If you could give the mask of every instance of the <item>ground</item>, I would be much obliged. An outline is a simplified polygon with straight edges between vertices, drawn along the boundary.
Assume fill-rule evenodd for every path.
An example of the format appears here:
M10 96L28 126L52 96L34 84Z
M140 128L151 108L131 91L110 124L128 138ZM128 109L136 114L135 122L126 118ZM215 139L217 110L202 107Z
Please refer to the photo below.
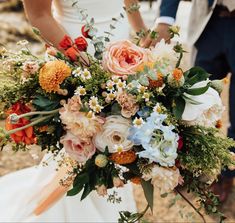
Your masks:
M172 203L174 195L172 194L165 198L161 198L156 191L154 199L155 203L153 213L152 215L149 211L144 218L148 222L201 222L201 220L196 214L192 214L193 211L191 207L181 199L177 200L177 202L170 208L167 207ZM8 11L6 7L4 7L4 12L1 10L0 17L0 32L1 36L0 43L6 45L10 48L14 46L15 42L21 39L28 38L32 44L34 51L38 52L42 49L42 45L36 42L26 21L24 15L20 12L13 11ZM0 176L28 167L38 164L43 155L37 147L32 147L29 152L21 152L15 153L10 150L10 145L0 152ZM228 217L227 222L235 222L235 207L234 203L235 191L235 186L230 196L229 200L224 204L223 208L224 214ZM137 206L140 211L144 209L146 204L142 189L138 186L134 186L134 192ZM222 95L223 101L227 106L228 90L226 87ZM223 118L224 127L223 130L225 133L228 122L228 116L226 111ZM184 21L184 13L188 13L183 11L188 6L182 6L181 14L179 16L179 22ZM207 218L208 222L217 222L216 219ZM3 7L4 3L0 3L0 11ZM184 29L186 24L181 24ZM0 125L4 125L3 120Z

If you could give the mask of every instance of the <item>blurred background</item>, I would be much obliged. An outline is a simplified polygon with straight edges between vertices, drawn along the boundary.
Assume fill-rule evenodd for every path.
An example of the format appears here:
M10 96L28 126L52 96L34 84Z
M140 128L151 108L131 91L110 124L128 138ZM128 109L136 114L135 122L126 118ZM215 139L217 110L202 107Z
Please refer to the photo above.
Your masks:
M28 23L23 10L22 2L18 0L0 0L0 47L3 46L9 49L15 49L16 43L20 40L27 39L30 43L30 47L35 54L42 54L44 49L44 44L39 41L32 32L32 28ZM174 198L174 194L170 195L166 198L162 198L156 194L155 197L155 206L153 215L149 212L145 217L145 222L200 222L200 218L194 213L190 206L178 197ZM19 152L15 153L11 151L9 144L3 151L0 151L0 176L13 172L20 169L35 165L39 163L43 155L40 151L40 149L34 146L29 148L29 152ZM182 1L177 16L177 23L181 28L181 33L179 41L183 42L188 52L184 61L185 67L189 67L190 50L186 43L186 33L188 22L188 18L190 15L190 1ZM141 10L145 20L149 27L153 24L157 14L157 1L149 0L151 1L141 1ZM228 217L227 222L235 222L235 207L234 203L235 193L234 188L227 202L223 205L222 209L227 217ZM139 210L144 210L146 203L141 188L135 185L135 197ZM223 131L226 133L228 110L225 111L223 123ZM222 95L224 103L227 106L227 99L228 89L226 88ZM0 71L0 85L3 80L6 81L7 77L2 76ZM4 120L0 119L0 125L4 127ZM210 218L207 222L216 222L216 220Z

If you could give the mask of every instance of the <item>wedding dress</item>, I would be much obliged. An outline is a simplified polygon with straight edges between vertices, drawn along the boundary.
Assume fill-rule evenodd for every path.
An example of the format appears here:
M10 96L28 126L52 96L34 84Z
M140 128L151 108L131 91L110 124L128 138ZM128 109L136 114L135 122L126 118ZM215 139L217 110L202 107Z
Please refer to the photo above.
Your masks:
M39 166L29 168L12 173L0 178L0 222L115 222L118 218L118 211L126 210L131 211L136 211L132 188L130 184L120 189L116 189L123 202L119 204L112 204L107 202L107 198L99 197L95 191L90 194L85 200L80 201L80 195L69 197L65 196L49 209L37 217L32 213L37 203L37 197L41 191L53 178L56 174L57 163L50 155L46 155ZM103 35L103 32L109 30L109 25L112 21L112 17L118 17L122 9L122 1L118 0L112 0L112 5L105 0L78 0L79 7L87 9L88 15L95 18L96 26L99 31L99 35ZM54 17L68 33L68 34L74 38L81 35L80 30L82 25L79 21L78 11L72 5L71 1L58 0L54 0ZM113 39L121 39L128 38L128 22L122 19L121 24L118 23L115 30ZM48 164L46 167L42 164L45 160Z

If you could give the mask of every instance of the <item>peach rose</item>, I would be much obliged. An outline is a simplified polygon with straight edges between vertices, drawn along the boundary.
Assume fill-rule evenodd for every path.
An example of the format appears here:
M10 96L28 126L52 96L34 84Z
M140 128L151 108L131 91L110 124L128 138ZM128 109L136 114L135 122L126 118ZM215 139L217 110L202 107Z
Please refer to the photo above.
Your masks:
M124 91L117 95L117 101L121 107L122 108L121 112L122 116L126 118L130 118L132 116L136 114L136 113L139 109L139 107L136 100L135 96L128 94Z
M138 67L143 63L148 61L148 57L147 50L139 47L127 40L123 40L121 41L117 41L109 45L104 53L103 60L103 65L105 69L116 75L121 76L135 74L137 70Z
M60 109L60 117L66 129L70 131L73 134L78 137L83 141L86 141L93 137L96 133L100 131L104 122L105 121L101 118L97 116L92 117L88 117L88 113L84 112L80 112L81 104L80 98L79 96L75 96L70 99L69 99L67 104L65 104L63 108Z
M91 140L83 141L80 140L79 137L77 137L70 132L68 131L66 135L62 137L60 142L62 143L65 149L65 150L72 158L81 163L84 163L93 156L96 150L96 149Z

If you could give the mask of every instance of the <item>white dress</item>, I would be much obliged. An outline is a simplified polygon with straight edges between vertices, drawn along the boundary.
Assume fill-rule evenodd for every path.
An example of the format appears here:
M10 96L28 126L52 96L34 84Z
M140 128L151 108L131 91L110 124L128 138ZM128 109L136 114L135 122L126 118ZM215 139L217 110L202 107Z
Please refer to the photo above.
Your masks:
M136 211L136 208L131 185L127 185L123 188L116 190L122 198L122 202L119 204L112 204L107 202L107 197L103 198L97 195L96 192L92 192L85 200L80 201L80 195L72 197L64 197L48 210L39 216L36 216L32 213L36 205L37 200L34 196L40 193L43 187L49 183L57 173L55 170L57 163L51 159L46 167L42 165L18 171L0 178L0 222L116 222L118 218L118 211L125 210L132 211ZM88 9L88 14L95 18L96 26L99 30L99 34L102 35L105 30L109 30L109 25L111 21L111 18L118 16L122 10L122 1L118 0L112 0L112 4L106 0L79 0L79 7ZM81 34L80 31L82 25L79 21L76 9L71 7L71 1L55 0L54 3L54 15L56 19L67 32L74 38ZM128 38L129 32L127 21L123 20L121 24L118 25L115 31L115 39L121 39ZM44 161L48 159L48 155L44 157Z

